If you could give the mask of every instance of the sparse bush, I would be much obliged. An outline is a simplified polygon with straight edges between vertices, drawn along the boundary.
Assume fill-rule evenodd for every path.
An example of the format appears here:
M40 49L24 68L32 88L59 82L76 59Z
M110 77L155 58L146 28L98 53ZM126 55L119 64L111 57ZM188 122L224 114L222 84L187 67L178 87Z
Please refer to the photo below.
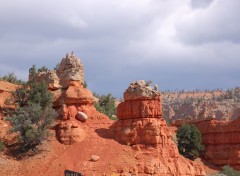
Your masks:
M35 148L45 140L49 137L49 133L48 128L51 123L52 123L54 116L54 110L49 107L42 109L42 107L38 104L31 103L27 106L19 108L14 112L12 116L8 117L8 119L11 123L13 127L10 132L18 132L19 134L19 141L24 152L30 149L34 150L33 149Z
M33 82L34 83L30 84L28 89L22 89L24 88L18 89L14 95L15 99L16 97L16 102L20 107L10 113L9 111L7 119L11 122L12 126L11 132L15 132L19 133L19 143L22 151L24 152L30 149L34 149L49 137L49 132L48 128L51 124L55 116L55 112L52 108L52 94L48 91L46 83L44 82L37 83Z
M116 117L113 117L117 114L116 113L115 98L109 93L108 95L104 95L100 96L96 94L93 95L100 99L99 100L99 101L94 103L95 108L100 112L101 112L109 117L110 119L115 120L116 120Z
M59 62L54 68L54 70L57 70L59 68L60 64Z
M38 72L46 72L50 70L45 66L42 66L42 67L38 69Z
M20 107L26 106L27 104L27 102L29 98L29 88L27 86L23 86L17 89L16 90L16 91L12 93L13 96L16 104Z
M200 152L204 150L204 146L202 144L201 134L195 125L190 124L192 125L185 124L187 125L183 125L178 129L177 133L178 147L179 153L186 157L192 160L196 159L199 155Z
M33 82L30 86L29 95L28 100L32 103L38 104L43 108L47 107L51 107L52 105L52 95L50 91L48 91L48 87L45 81L44 81L37 83L38 82Z
M224 174L227 176L240 176L240 171L237 171L233 169L233 168L228 165L227 165L223 167L221 172L219 173Z
M4 145L2 141L0 139L0 151L3 151L4 149Z
M10 73L2 77L0 77L0 81L1 80L7 81L14 84L25 84L25 82L17 78L18 77L14 74L16 73Z
M84 79L84 82L83 87L86 88L87 88L87 83Z

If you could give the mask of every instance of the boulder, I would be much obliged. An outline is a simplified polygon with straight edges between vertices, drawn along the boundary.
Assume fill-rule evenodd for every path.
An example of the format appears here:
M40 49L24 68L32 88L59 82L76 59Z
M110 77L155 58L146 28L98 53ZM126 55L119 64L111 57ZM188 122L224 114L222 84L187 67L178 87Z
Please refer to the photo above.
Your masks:
M76 116L76 118L82 122L85 122L88 118L88 117L85 113L81 112L78 112Z
M65 93L64 100L66 104L84 104L88 103L93 104L94 100L94 98L92 94L89 90L85 88L81 85L76 82L71 82L71 83L67 89Z
M57 133L57 137L60 142L67 145L70 145L76 142L80 142L84 140L85 138L85 133L83 129L79 126L77 122L73 121L62 121L58 126Z
M91 155L91 157L90 161L96 162L97 161L101 158L100 157L96 155Z

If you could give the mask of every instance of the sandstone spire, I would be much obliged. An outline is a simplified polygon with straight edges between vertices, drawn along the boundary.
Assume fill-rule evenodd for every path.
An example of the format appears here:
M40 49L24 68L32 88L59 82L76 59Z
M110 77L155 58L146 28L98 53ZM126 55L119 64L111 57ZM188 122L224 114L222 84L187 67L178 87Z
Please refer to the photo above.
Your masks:
M76 81L83 85L84 81L84 68L83 64L79 58L72 52L71 51L71 55L67 54L65 58L63 58L58 68L57 68L56 72L60 80L60 84L63 88L67 88L70 84L71 81Z
M115 139L121 143L129 145L136 151L136 156L140 162L138 165L138 173L160 175L169 175L200 176L205 175L205 172L201 166L185 158L178 153L178 150L172 139L173 137L172 133L162 116L162 111L161 94L157 90L152 88L142 80L140 80L130 84L126 91L124 93L124 102L120 103L117 108L117 115L118 119L113 127L115 131Z

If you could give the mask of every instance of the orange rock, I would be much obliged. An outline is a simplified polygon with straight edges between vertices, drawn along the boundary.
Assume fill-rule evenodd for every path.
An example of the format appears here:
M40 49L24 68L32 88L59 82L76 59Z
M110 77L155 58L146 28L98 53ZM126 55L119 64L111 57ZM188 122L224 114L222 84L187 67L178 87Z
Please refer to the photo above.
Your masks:
M225 121L211 120L195 123L202 135L202 139L203 143L205 146L204 158L210 162L216 165L222 166L226 165L230 165L236 169L240 169L240 127L239 129L240 123L240 119L237 119L233 121Z
M77 122L73 121L62 121L58 126L57 133L57 137L60 142L64 144L68 145L72 144L76 142L81 142L85 137L85 133L83 129L79 126Z
M52 90L53 96L53 105L57 112L59 117L62 121L60 122L56 131L56 135L58 139L61 143L69 145L84 140L84 131L79 127L78 123L87 121L87 117L93 119L108 119L108 117L104 115L97 111L93 105L94 101L94 97L91 92L87 89L83 87L84 77L84 72L83 65L79 58L72 53L71 54L67 54L65 58L63 58L56 72L57 74L53 74L52 79L54 77L55 82L51 79L47 79L49 90ZM57 90L52 88L53 84L49 83L58 83L58 81L60 85ZM83 117L77 117L78 112L81 112L80 115L86 115ZM48 71L48 73L56 73L53 71Z
M85 88L81 85L77 84L71 84L66 91L65 94L64 100L66 104L77 104L92 103L94 102L94 98L92 94L89 90Z
M140 118L152 118L150 117L158 118L162 117L162 109L160 101L160 99L155 99L153 100L128 100L119 104L117 110L117 115L119 119L123 119Z
M125 101L120 103L117 108L117 115L118 119L112 127L115 132L115 139L123 144L129 145L133 145L133 150L135 150L138 163L137 173L142 174L153 174L159 176L166 175L181 175L188 176L186 175L199 176L206 175L204 169L200 165L185 158L178 153L178 150L172 139L172 134L171 130L167 125L165 121L162 117L162 112L161 95L157 90L156 85L154 90L143 81L141 80L131 84L125 92L124 97Z
M12 92L17 91L15 90L21 86L17 85L4 81L1 81L0 79L0 107L3 108L15 108L15 107L13 103L14 101L14 97L12 96Z

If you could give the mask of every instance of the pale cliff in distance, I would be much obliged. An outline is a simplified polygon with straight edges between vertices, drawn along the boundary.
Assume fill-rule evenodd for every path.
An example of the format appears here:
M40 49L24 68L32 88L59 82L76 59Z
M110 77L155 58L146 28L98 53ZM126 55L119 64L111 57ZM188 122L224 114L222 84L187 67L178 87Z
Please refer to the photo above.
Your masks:
M232 120L237 119L240 115L240 88L236 87L236 88L225 91L221 90L209 91L192 91L166 92L162 92L163 108L163 116L171 123L175 125L180 125L184 123L193 122L197 122L199 121L212 119L219 120Z

